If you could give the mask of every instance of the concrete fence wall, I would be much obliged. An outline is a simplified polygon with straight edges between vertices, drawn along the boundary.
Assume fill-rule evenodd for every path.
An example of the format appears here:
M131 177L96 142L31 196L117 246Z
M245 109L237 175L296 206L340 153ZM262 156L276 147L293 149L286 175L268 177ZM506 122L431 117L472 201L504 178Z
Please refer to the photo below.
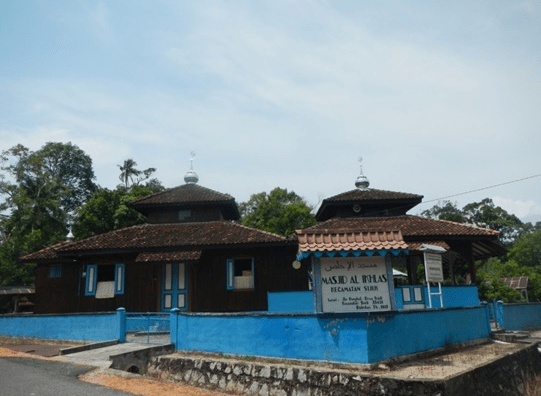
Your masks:
M117 339L121 342L125 342L126 332L126 313L124 308L119 308L116 313L67 314L59 315L0 315L0 335L14 337L22 337L48 339L55 339L85 341L103 341Z
M314 291L296 291L294 292L268 292L268 311L278 313L316 313L314 297ZM443 308L481 306L478 294L478 289L476 285L470 285L466 286L442 286ZM397 309L404 309L403 293L401 289L406 288L421 287L423 291L423 299L422 304L428 306L428 289L424 286L402 286L395 289ZM438 296L432 296L432 308L441 308L440 301ZM438 287L431 287L431 293L438 292ZM411 293L413 297L413 290Z
M498 301L496 312L498 322L503 329L508 330L529 330L541 328L541 303L522 303L504 304Z
M490 327L487 307L480 307L394 312L371 314L288 314L254 313L202 314L171 312L171 340L178 350L196 351L297 359L320 360L369 364L388 359L455 344L488 338L490 334Z

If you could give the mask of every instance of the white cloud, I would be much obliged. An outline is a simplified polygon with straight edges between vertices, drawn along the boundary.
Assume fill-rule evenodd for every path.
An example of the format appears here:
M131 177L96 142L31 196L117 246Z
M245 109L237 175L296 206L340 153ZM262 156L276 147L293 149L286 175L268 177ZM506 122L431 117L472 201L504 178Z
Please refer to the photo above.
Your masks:
M509 213L514 214L518 217L522 219L529 216L537 215L541 215L541 206L533 200L524 201L496 196L493 199L494 204L503 208Z

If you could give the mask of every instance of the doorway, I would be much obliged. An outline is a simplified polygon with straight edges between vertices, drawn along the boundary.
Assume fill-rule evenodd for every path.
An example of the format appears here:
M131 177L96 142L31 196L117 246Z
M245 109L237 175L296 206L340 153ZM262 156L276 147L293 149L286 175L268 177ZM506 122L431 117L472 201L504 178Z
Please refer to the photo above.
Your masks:
M186 311L188 307L187 294L188 290L187 283L187 268L186 263L167 263L163 265L162 293L161 304L161 311L169 311L172 309L177 308L182 311Z

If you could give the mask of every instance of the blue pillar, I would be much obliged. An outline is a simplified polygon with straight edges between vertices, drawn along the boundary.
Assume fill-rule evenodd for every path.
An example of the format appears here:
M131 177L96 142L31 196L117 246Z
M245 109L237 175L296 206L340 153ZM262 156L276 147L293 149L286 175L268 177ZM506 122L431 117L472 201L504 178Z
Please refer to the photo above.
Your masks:
M175 349L177 349L177 345L178 341L177 337L178 331L178 314L181 310L177 308L173 308L170 312L170 342L175 345Z
M499 300L497 301L496 302L496 318L498 325L499 323L500 328L505 329L504 314L504 305L503 301Z
M120 343L124 343L126 340L126 312L125 308L118 308L117 311L117 315L119 326L119 330L118 339Z

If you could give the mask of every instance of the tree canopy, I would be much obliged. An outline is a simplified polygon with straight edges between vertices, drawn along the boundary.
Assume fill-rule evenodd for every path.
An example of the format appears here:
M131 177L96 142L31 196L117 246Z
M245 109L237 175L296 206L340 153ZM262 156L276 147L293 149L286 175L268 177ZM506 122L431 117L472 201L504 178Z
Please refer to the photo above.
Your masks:
M311 212L313 208L306 203L303 198L298 195L293 191L288 192L287 189L282 189L277 187L268 194L264 192L252 195L249 201L240 204L239 209L241 217L240 222L242 224L285 236L291 234L297 229L308 227L316 223L315 217Z
M439 203L431 208L421 212L421 215L426 217L451 221L483 227L487 227L500 232L499 240L504 245L510 246L516 238L533 227L530 223L525 224L516 216L495 205L491 198L486 198L481 201L465 205L460 211L454 202L444 201Z
M100 189L89 199L87 203L80 208L75 219L73 230L76 239L81 239L117 229L143 223L147 220L144 215L129 207L128 203L135 200L156 192L163 190L163 186L152 183L150 185L144 186L133 186L129 189L123 186L119 186L116 190Z
M3 213L0 225L0 284L24 284L31 283L33 277L28 269L18 265L17 257L57 242L67 234L67 220L74 212L96 189L91 159L78 147L69 143L47 143L39 150L34 152L20 144L2 152L0 171L0 195L3 199L0 205L0 209Z
M139 186L141 182L149 179L152 174L156 171L156 168L150 168L143 170L139 170L134 167L137 166L137 162L130 158L124 161L123 165L118 165L121 171L119 178L127 189L130 185Z

